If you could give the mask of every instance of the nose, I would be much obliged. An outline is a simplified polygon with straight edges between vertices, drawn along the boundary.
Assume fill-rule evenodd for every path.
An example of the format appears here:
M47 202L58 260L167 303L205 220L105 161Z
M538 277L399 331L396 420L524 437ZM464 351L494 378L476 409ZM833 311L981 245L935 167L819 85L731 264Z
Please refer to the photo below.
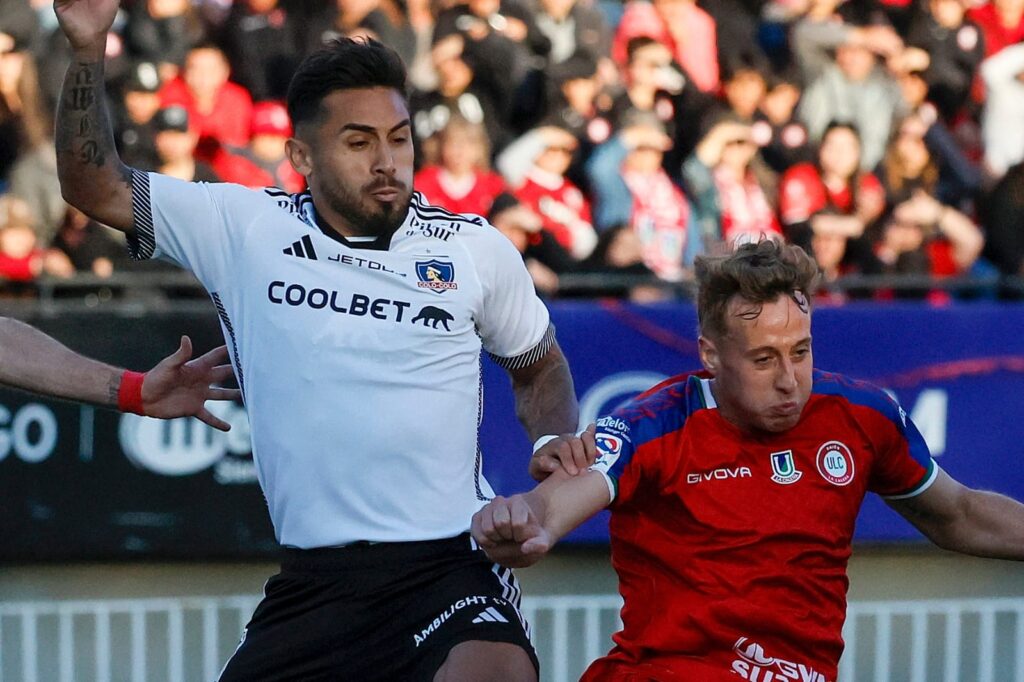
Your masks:
M787 394L794 393L797 387L797 383L794 363L788 358L783 358L779 364L775 384L776 388L781 392Z
M383 140L378 146L378 150L373 169L374 173L380 173L389 176L394 176L396 172L395 156L394 151L387 140Z

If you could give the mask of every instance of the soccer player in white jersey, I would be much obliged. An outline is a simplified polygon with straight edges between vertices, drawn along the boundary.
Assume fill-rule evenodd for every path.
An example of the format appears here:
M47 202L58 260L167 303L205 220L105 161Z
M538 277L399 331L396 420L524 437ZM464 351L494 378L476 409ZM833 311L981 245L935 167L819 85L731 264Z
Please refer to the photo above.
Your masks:
M470 517L494 495L482 474L477 440L481 403L481 347L511 374L519 417L531 438L574 431L578 416L568 367L517 250L480 217L459 216L431 206L412 191L413 149L403 67L395 52L375 42L337 41L311 56L297 69L287 101L295 132L286 147L291 163L306 179L310 190L302 194L185 182L127 168L116 155L102 88L105 39L118 7L117 0L56 0L54 9L75 53L60 98L57 120L58 165L64 198L87 214L126 233L136 258L162 257L192 270L207 288L217 308L250 419L254 459L278 539L286 551L281 573L273 578L221 680L444 680L536 680L537 666L512 573L489 562L468 536ZM555 439L531 458L530 471L537 478L560 466L573 474L586 458L576 440Z

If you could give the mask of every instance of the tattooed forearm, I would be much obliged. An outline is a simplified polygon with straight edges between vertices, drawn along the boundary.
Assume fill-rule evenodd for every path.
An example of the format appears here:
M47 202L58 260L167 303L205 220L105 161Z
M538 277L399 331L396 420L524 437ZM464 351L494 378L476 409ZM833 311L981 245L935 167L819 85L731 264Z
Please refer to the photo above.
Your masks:
M103 63L78 62L70 67L62 89L57 118L57 147L65 162L73 167L66 170L83 170L83 165L100 169L106 166L109 158L115 159L113 138L106 103L101 89L103 82Z
M117 153L104 90L104 69L102 61L87 59L73 62L68 68L58 103L55 137L62 193L68 201L94 218L111 226L127 231L132 230L133 222L131 203L131 170L122 163Z

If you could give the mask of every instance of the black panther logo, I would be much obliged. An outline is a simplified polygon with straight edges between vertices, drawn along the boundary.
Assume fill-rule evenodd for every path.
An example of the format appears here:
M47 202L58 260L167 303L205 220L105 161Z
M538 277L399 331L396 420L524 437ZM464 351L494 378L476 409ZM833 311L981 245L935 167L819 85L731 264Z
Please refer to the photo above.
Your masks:
M434 329L438 328L439 324L443 326L446 331L451 331L448 323L454 320L453 316L445 310L432 306L425 306L410 322L415 323L421 320L424 327L429 326Z

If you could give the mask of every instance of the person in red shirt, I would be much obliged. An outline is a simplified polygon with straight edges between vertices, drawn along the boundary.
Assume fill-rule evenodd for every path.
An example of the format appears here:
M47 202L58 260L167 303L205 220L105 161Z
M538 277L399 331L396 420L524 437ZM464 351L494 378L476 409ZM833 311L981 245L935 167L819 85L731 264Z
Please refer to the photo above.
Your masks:
M473 535L492 559L508 566L528 566L541 558L562 535L605 506L609 506L612 559L624 600L621 629L611 652L591 665L582 682L789 680L834 682L842 649L848 580L846 570L856 518L867 491L876 493L940 547L981 556L1024 560L1024 505L1004 496L967 488L950 477L934 462L920 433L901 406L879 387L813 368L810 296L818 276L817 264L798 247L766 240L742 246L734 254L698 260L701 373L670 378L597 422L580 436L551 437L534 457L577 464L582 454L597 461L577 474L557 472L528 494L496 498L473 517Z
M464 213L487 216L495 200L505 189L504 179L489 168L490 146L486 131L482 123L473 123L455 113L439 135L439 163L427 165L416 174L413 184L431 204L441 206L455 213Z
M251 137L249 144L242 148L222 147L212 156L211 167L223 181L236 183L255 188L278 187L290 193L300 193L306 188L306 181L292 166L286 154L286 142L292 134L292 127L285 105L276 101L267 101L254 104L250 129Z
M230 71L229 62L220 48L212 44L202 44L189 50L182 73L164 85L160 93L162 107L181 106L188 110L190 124L194 132L199 135L199 146L197 154L204 160L209 161L215 151L217 144L242 148L248 143L253 104L250 94L241 86L229 81Z
M803 163L793 166L783 175L779 189L779 210L786 237L789 241L817 254L827 252L837 256L838 260L818 263L827 270L838 269L845 272L869 269L873 258L865 231L881 214L885 207L885 191L877 177L870 173L860 171L860 141L856 128L844 123L832 123L826 129L819 148L817 164ZM819 242L827 242L831 248L821 250Z
M967 14L968 19L974 22L980 28L982 33L986 57L994 54L1011 45L1024 41L1024 0L993 0L979 7L971 9Z

